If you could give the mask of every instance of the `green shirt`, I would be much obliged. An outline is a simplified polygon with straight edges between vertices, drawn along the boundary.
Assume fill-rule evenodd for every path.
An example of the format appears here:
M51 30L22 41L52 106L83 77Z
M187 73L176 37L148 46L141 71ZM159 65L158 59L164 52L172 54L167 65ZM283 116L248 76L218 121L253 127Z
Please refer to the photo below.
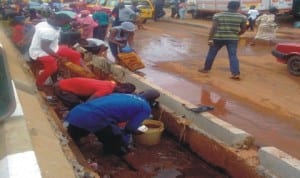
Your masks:
M227 12L221 12L214 15L213 20L217 22L217 26L215 34L213 35L213 39L216 40L238 40L239 38L239 33L241 29L241 25L245 25L247 21L247 20L246 16L236 12L231 12L225 11Z
M101 26L105 26L109 24L109 17L107 13L105 12L97 11L99 12L95 12L93 15L93 19Z

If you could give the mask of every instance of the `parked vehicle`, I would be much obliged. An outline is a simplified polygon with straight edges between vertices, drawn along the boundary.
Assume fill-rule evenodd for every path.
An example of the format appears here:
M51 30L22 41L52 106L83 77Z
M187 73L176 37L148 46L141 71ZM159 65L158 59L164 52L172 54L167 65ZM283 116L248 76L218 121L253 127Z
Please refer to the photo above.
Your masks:
M294 43L278 43L272 51L273 56L275 56L278 62L285 64L287 64L287 67L289 72L294 75L300 76L300 44Z
M292 15L294 15L294 17L299 18L300 18L300 0L293 0L292 11Z
M191 13L193 18L198 18L196 17L202 16L211 15L217 12L223 11L227 10L227 5L230 0L221 0L223 1L217 0L187 0L188 8L188 13ZM292 9L292 4L293 4L291 0L275 0L277 1L271 0L241 0L241 12L246 14L250 7L250 6L255 5L257 10L261 12L269 10L270 7L275 7L279 10L279 14L281 14L290 13Z
M153 4L151 0L137 0L137 8L139 8L141 12L140 13L140 17L146 20L148 19L152 19L154 14L154 8ZM117 4L120 1L118 0L101 0L97 3L100 4L104 7L107 8L108 8L112 10ZM124 0L125 6L130 7L132 4L132 0Z
M0 121L2 121L6 118L10 116L14 111L16 107L15 96L13 86L13 82L11 77L10 74L7 61L8 61L8 58L7 57L4 49L2 43L0 43L0 99Z

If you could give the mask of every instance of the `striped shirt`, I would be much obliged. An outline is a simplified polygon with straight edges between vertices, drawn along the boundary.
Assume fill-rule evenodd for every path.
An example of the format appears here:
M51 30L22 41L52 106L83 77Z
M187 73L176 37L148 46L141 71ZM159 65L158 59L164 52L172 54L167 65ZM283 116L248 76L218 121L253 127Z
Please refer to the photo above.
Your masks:
M238 40L239 38L239 33L241 29L240 27L244 24L245 25L247 20L246 16L236 12L231 12L225 11L227 12L221 12L214 15L213 20L217 22L217 28L215 33L213 37L214 40Z

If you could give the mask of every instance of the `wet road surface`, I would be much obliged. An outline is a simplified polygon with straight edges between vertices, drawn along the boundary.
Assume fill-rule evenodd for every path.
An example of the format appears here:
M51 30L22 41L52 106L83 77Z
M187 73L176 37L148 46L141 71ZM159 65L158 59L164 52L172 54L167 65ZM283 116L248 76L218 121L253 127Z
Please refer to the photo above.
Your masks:
M213 106L216 108L211 113L224 120L248 132L254 136L258 146L275 146L284 151L300 159L299 148L300 150L300 126L299 121L280 117L267 110L258 107L253 104L241 101L233 97L206 84L201 84L193 82L193 78L184 78L175 71L169 73L159 67L160 63L183 60L187 61L192 60L203 60L209 47L206 45L208 30L195 27L181 25L161 22L153 23L149 22L146 26L147 30L137 32L136 39L136 49L143 60L147 67L141 71L146 74L145 77L152 82L178 96L196 105L200 104ZM242 40L239 49L238 56L252 56L254 61L261 56L271 53L272 46L265 46L252 48L246 45L248 41ZM223 50L219 52L218 56L227 57L227 51ZM186 67L190 67L195 64L187 62L182 64ZM175 70L181 70L179 67Z

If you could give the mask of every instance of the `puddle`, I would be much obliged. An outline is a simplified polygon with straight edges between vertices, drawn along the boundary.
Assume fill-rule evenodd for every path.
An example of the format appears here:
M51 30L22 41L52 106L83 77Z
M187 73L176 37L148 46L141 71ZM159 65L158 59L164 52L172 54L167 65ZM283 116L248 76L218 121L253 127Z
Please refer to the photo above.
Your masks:
M148 68L141 70L146 74L146 78L162 88L179 97L196 105L205 105L214 106L214 110L209 112L224 120L252 134L255 138L256 144L260 146L267 146L272 145L300 158L300 154L298 150L300 147L300 143L298 139L300 138L300 125L294 120L285 118L284 120L275 116L270 113L262 112L252 109L255 106L249 106L237 101L222 93L211 88L204 87L198 84L193 83L175 74L171 74L160 71L153 68Z
M141 70L145 74L145 78L173 94L196 105L201 104L214 106L215 108L211 113L224 120L248 132L254 136L256 140L256 144L260 146L275 146L296 157L300 158L300 152L298 151L300 147L299 136L300 138L300 127L299 123L291 119L286 118L282 119L265 110L254 105L242 103L219 91L206 85L195 84L180 76L175 74L177 71L181 71L180 65L176 68L173 74L169 73L160 70L156 65L161 62L168 62L171 66L173 61L196 60L204 60L208 51L207 40L207 34L201 30L194 28L172 24L156 24L150 24L151 32L144 31L142 35L137 34L136 40L139 45L137 50L147 67ZM248 37L240 39L238 52L240 56L257 56L258 61L260 56L269 55L274 45L275 44L263 43L259 41L253 46L249 45L252 39ZM227 57L227 51L225 47L218 53L218 57ZM177 45L175 42L184 44L186 47L178 51ZM284 37L278 36L278 41L286 40L292 40ZM181 63L187 67L196 63ZM164 25L164 28L172 29L170 32L161 28ZM224 70L228 70L228 66L224 66ZM187 30L189 33L182 32Z
M185 177L192 176L209 178L211 177L226 178L230 177L226 173L215 168L205 162L197 156L189 151L185 146L180 144L173 138L165 132L164 132L160 140L159 144L152 146L147 146L135 143L134 143L132 151L126 158L122 158L112 155L105 155L103 152L101 143L97 140L95 136L91 135L82 139L81 143L78 147L89 166L102 177L127 178L144 178L161 177L166 178ZM67 111L63 110L63 106L60 102L55 105L49 105L49 109L53 109L56 113L61 122L63 122L63 116ZM51 87L46 87L45 90L46 95L52 95L52 91ZM31 66L32 71L36 71L35 67ZM182 46L178 46L178 49L182 50Z

